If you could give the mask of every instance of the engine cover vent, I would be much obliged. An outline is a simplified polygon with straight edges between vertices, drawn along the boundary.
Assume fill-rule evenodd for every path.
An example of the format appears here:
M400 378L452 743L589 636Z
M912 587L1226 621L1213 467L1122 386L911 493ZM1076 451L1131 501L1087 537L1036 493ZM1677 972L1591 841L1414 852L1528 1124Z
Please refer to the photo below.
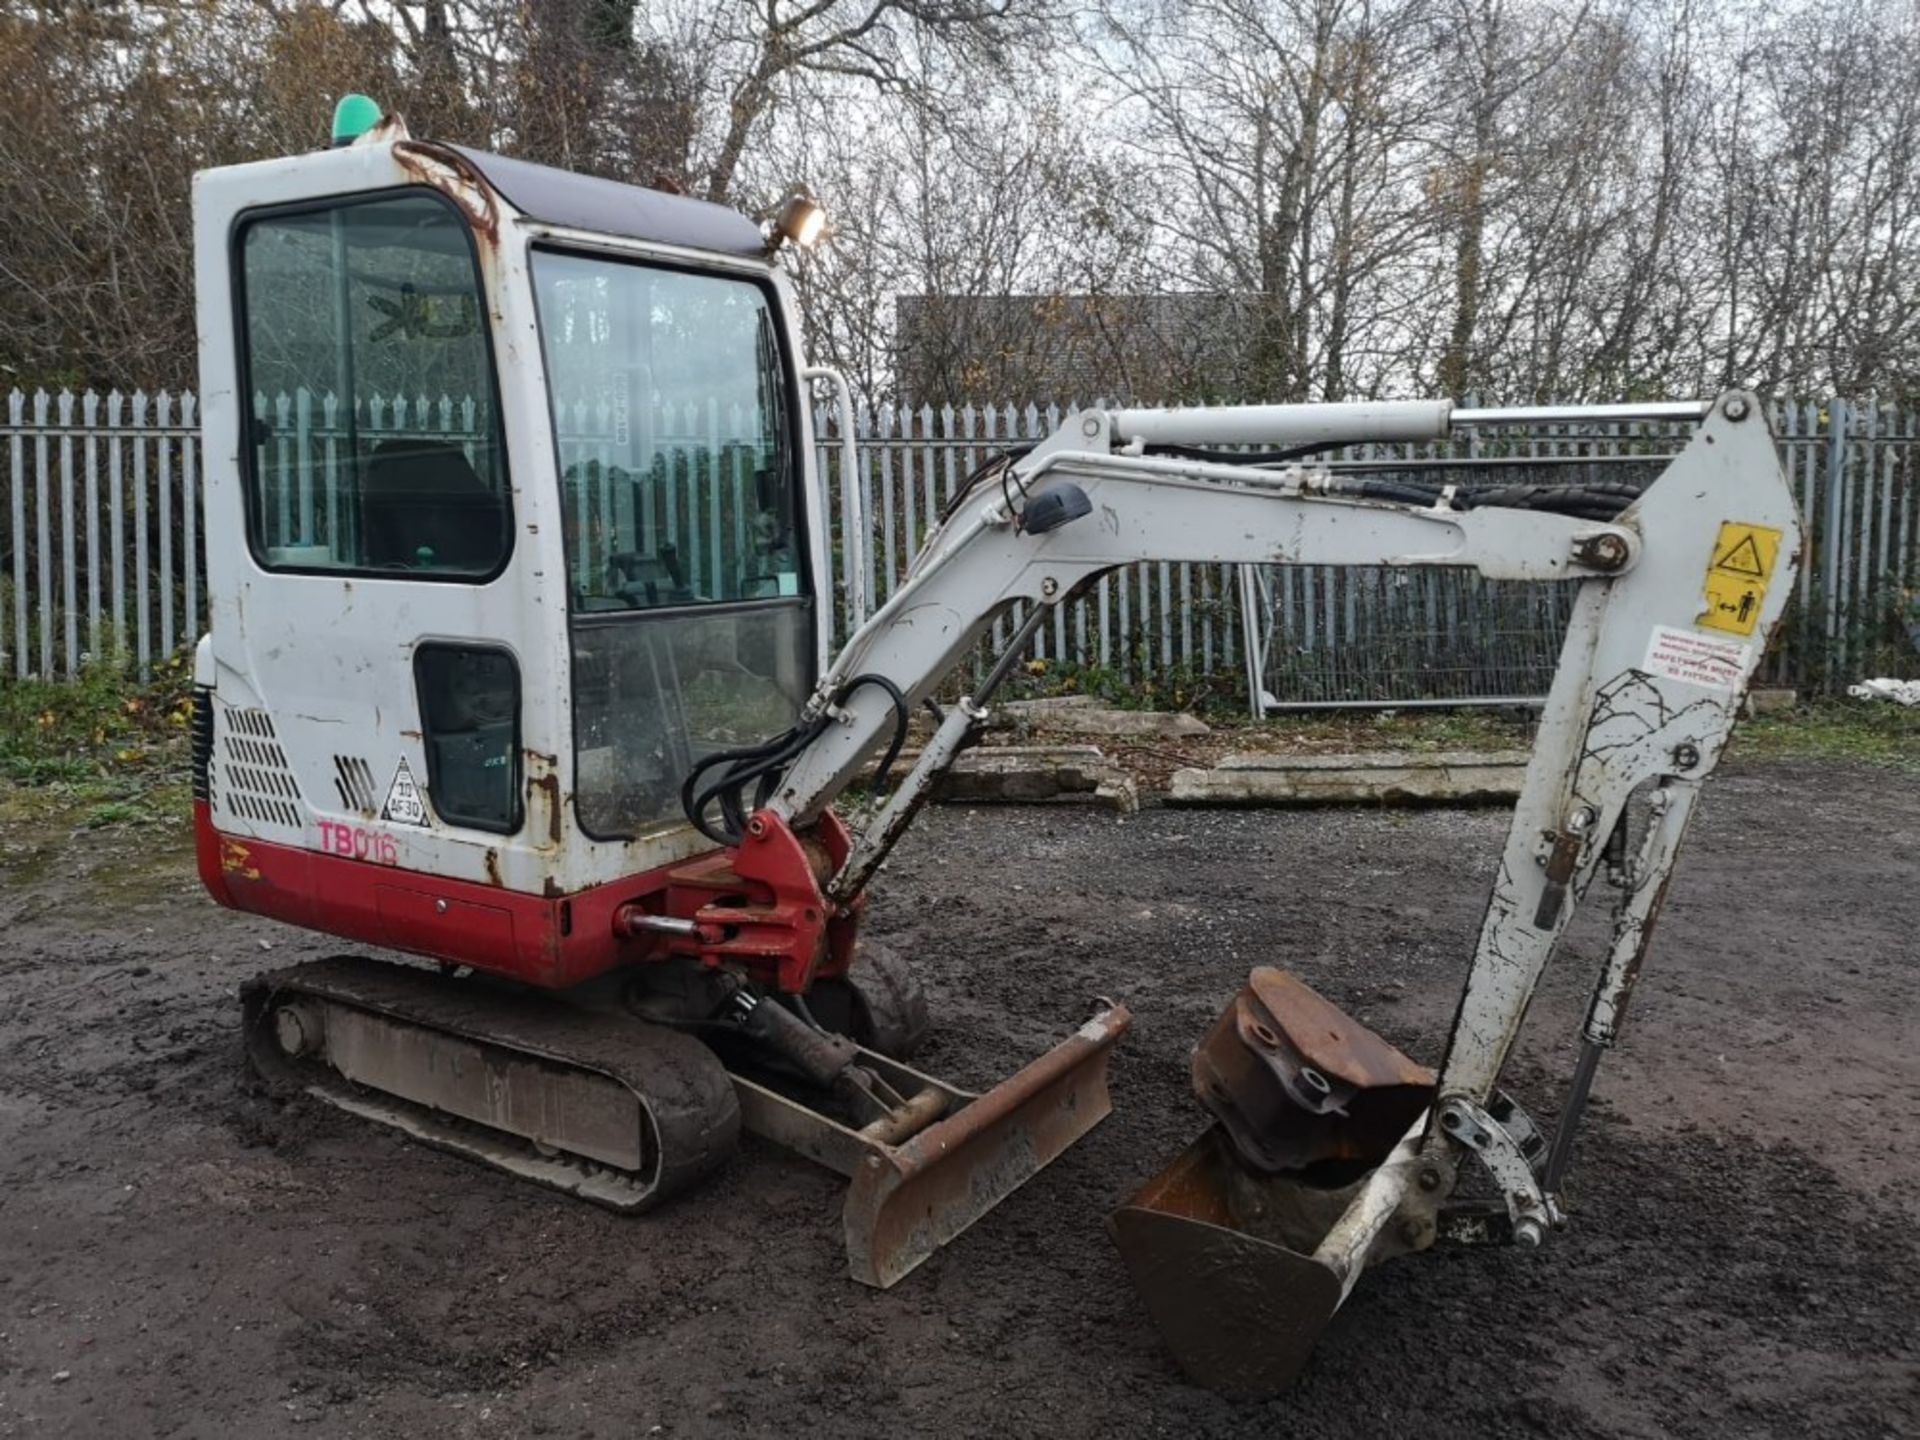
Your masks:
M273 824L299 829L303 824L301 796L276 735L271 717L265 710L224 708L220 712L218 805L231 815L259 824Z
M373 776L369 765L363 758L335 755L333 759L336 790L344 810L357 812L370 820L378 817L378 809Z
M215 711L214 691L211 687L197 686L193 700L191 730L191 766L193 795L196 800L207 802L211 810L216 804L213 782L213 766Z

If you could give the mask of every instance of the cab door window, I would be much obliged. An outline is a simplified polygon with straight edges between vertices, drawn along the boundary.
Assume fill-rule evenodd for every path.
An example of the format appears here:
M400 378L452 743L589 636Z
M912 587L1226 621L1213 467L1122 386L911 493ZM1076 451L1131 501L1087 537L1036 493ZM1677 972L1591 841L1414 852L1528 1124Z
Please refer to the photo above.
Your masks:
M244 450L250 545L257 560L267 569L409 575L424 579L479 580L499 573L511 547L510 503L486 310L470 228L451 204L434 192L418 190L248 217L238 231L244 382L251 395L251 424Z

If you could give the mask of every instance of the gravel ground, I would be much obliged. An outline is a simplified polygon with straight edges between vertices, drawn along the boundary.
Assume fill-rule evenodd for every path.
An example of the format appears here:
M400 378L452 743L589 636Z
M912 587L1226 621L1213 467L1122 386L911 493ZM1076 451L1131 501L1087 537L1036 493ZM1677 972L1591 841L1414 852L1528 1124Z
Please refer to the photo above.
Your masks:
M1041 1177L892 1292L869 1293L843 1279L834 1177L755 1142L696 1194L638 1221L568 1202L308 1105L278 1105L246 1084L237 1059L235 988L249 974L337 946L215 908L199 896L181 839L157 830L0 834L0 1435L338 1436L979 1435L1867 1436L1920 1434L1920 1198L1919 785L1887 770L1773 764L1730 768L1710 787L1622 1047L1604 1065L1577 1163L1574 1226L1537 1253L1448 1251L1394 1262L1366 1276L1295 1389L1272 1403L1235 1404L1185 1385L1158 1344L1101 1227L1104 1214L1202 1127L1186 1089L1184 1053L1255 963L1283 963L1420 1058L1436 1060L1506 819L1498 811L1143 812L942 809L927 816L877 887L874 927L920 958L942 1028L924 1064L974 1084L993 1080L1073 1028L1096 993L1123 997L1140 1017L1114 1060L1115 1115ZM1586 918L1541 994L1510 1081L1540 1115L1557 1103L1604 930Z

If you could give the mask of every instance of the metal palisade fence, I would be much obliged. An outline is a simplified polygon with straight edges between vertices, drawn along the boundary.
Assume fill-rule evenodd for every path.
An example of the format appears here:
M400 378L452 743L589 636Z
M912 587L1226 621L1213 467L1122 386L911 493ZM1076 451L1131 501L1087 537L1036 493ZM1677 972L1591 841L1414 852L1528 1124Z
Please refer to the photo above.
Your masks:
M1521 702L1543 695L1556 661L1571 588L1490 582L1464 571L1146 563L1120 568L1057 611L1032 640L1032 661L1093 671L1120 685L1244 687L1267 708ZM0 432L0 680L73 676L89 664L123 663L138 673L192 642L206 623L200 448L193 395L15 393L7 397ZM1770 681L1830 692L1868 673L1912 673L1920 575L1915 412L1871 401L1776 402L1770 417L1811 537L1788 624L1762 672ZM833 412L816 415L817 462L834 528L836 634L847 634L859 589L870 604L884 603L970 472L996 452L1044 438L1072 409L1031 405L970 407L886 406L858 415L853 481L865 574L859 583L844 568L842 448ZM1479 487L1525 482L1598 484L1651 476L1684 440L1686 426L1572 424L1430 446L1359 446L1330 458L1340 469L1388 477L1417 461L1426 478ZM663 411L649 422L655 461L650 536L700 538L699 548L680 546L693 590L736 569L747 544L749 455L724 437L742 432L728 417ZM331 475L340 433L330 396L254 397L271 439L259 452L275 504L267 522L295 537L336 522L312 477ZM610 441L624 418L580 408L561 417L561 471L575 512L575 564L588 564L627 501L613 484ZM475 408L463 398L372 399L355 421L357 434L476 439ZM996 646L1020 620L1016 613L996 626Z
M1124 682L1172 682L1178 678L1223 675L1237 679L1243 663L1242 626L1233 567L1172 562L1131 564L1101 578L1089 592L1060 606L1031 640L1029 659L1043 665L1097 668ZM1051 434L1075 407L1025 406L888 406L862 413L856 418L858 511L866 520L864 593L877 605L896 590L916 552L972 471L1005 449L1030 445ZM842 483L837 421L822 412L814 425L821 444L820 461L837 507ZM993 626L991 644L996 653L1025 618L1021 606ZM848 626L847 577L841 573L841 630ZM846 552L836 532L836 566Z
M205 622L196 400L193 396L118 392L27 396L16 390L7 397L0 434L8 493L0 518L0 677L75 677L84 665L122 655L144 675L154 661L193 641Z
M1256 714L1280 709L1538 702L1556 669L1574 587L1490 581L1460 569L1148 563L1120 568L1059 609L1031 643L1032 660L1101 670L1123 685L1152 682L1175 691L1209 677L1243 686ZM1788 621L1761 671L1763 680L1816 692L1837 691L1863 674L1920 672L1913 635L1920 632L1920 477L1914 470L1920 427L1910 406L1833 399L1780 401L1768 409L1782 463L1807 522L1808 545ZM976 464L1006 447L1030 444L1053 432L1074 407L886 407L856 416L858 512L865 517L867 594L879 602L892 593L928 531ZM1515 484L1604 485L1650 481L1691 436L1690 424L1573 422L1513 432L1473 430L1446 444L1353 446L1321 459L1346 473L1391 478L1418 464L1423 479L1487 490ZM815 417L822 469L838 495L837 427L825 413ZM996 649L1020 617L994 627Z

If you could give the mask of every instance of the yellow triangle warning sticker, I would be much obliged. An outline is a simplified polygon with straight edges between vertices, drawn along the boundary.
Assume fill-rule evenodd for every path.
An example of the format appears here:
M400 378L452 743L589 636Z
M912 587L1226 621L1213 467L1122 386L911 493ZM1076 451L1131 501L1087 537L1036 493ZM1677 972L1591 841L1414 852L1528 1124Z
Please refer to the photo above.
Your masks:
M1768 568L1764 563L1754 534L1750 530L1739 538L1731 548L1717 556L1713 562L1714 569L1755 578L1767 578Z

